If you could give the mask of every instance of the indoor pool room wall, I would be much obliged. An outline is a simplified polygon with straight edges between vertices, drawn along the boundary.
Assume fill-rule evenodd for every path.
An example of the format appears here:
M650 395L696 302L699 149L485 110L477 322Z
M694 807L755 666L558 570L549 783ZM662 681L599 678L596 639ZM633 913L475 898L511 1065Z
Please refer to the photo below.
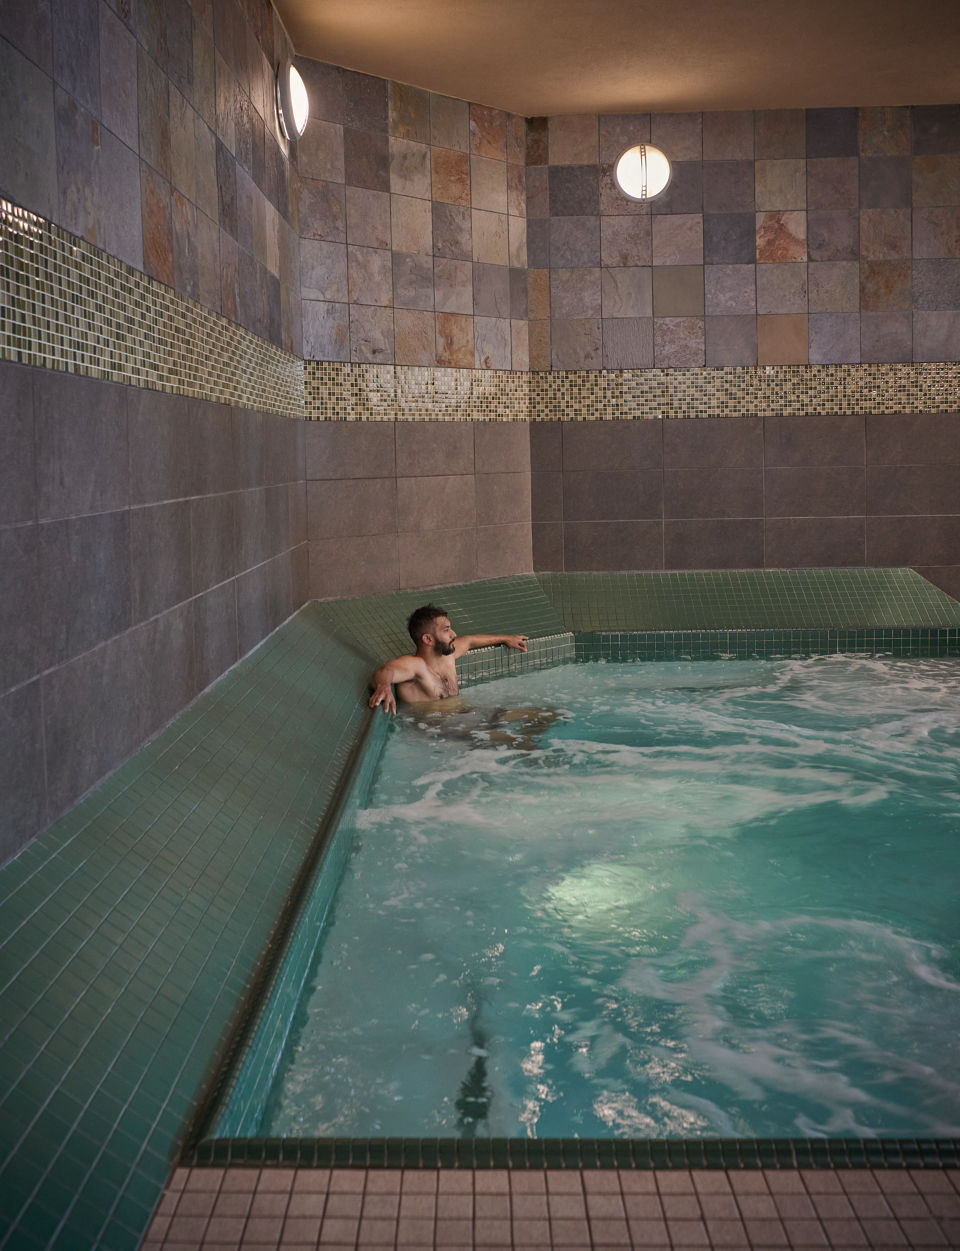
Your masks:
M68 0L3 4L0 23L0 713L0 1248L137 1247L157 1213L149 1244L239 1243L247 1231L189 1211L259 1175L265 1194L294 1162L325 1186L322 1164L424 1166L451 1161L431 1143L296 1145L203 1138L228 1059L246 1052L257 997L283 993L273 955L293 928L371 724L363 697L374 664L408 647L402 621L425 598L441 598L459 630L527 632L527 658L497 650L471 656L464 673L475 678L556 665L573 654L900 652L953 656L960 624L960 298L956 225L960 204L960 108L958 104L527 117L299 56L315 111L299 144L282 137L273 106L275 65L296 50L267 0ZM667 1148L637 1139L612 1153L565 1142L535 1149L479 1141L455 1162L495 1175L493 1166L641 1166L833 1164L810 1139L804 1157L763 1144ZM637 134L671 150L676 172L667 196L640 212L612 193L612 149ZM928 1177L956 1156L949 1142L846 1147L845 1162L927 1170L929 1232L952 1238Z

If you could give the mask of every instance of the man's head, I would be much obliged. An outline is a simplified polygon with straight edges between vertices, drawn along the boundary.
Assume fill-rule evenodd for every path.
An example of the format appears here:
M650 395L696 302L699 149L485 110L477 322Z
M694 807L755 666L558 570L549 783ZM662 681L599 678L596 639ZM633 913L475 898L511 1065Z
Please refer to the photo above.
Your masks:
M452 628L445 610L435 605L427 604L415 610L408 619L407 628L418 651L424 641L440 655L450 655L454 651L455 633Z

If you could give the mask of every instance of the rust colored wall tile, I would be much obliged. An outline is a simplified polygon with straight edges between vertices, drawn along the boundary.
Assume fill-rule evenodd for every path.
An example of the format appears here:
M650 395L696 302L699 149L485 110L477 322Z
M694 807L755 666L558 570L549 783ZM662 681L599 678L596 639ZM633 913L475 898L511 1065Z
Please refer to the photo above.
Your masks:
M757 262L783 262L802 261L807 259L806 229L806 213L799 211L758 212L756 224Z

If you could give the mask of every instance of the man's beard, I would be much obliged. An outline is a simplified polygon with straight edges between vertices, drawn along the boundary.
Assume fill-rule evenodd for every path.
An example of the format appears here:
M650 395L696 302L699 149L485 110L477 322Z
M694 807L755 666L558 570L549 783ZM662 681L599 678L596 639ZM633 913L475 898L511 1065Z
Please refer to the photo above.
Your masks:
M452 655L455 649L455 643L444 644L439 641L435 641L435 650L439 655L444 656Z

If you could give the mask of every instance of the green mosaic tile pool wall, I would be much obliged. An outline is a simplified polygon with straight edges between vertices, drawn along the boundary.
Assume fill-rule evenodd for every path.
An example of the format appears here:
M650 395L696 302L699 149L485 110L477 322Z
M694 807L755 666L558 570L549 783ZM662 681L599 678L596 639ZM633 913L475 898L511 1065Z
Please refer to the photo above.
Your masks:
M409 648L404 619L426 596L422 593L307 606L186 710L169 728L0 871L4 934L0 940L0 1137L3 1161L0 1171L0 1245L23 1247L136 1247L202 1095L232 1038L240 1006L260 975L262 956L279 923L366 717L364 695L370 670L388 654ZM556 635L564 629L532 576L438 590L462 632L481 629ZM573 644L570 635L538 644L519 664L542 665ZM476 674L490 665L478 652Z
M364 713L356 695L371 661L324 636L322 610L308 607L205 694L156 740L0 871L4 903L0 1015L6 1030L0 1053L3 1165L0 1169L0 1221L19 1245L135 1247L159 1193L213 1055L221 1048L338 779Z
M526 373L335 362L304 361L304 413L309 420L362 421L425 420L631 420L635 419L952 412L960 410L960 362L621 370L561 370Z
M590 622L604 606L608 619L577 629L641 629L653 575L568 577L525 576L419 592L308 605L204 694L158 737L0 871L4 931L0 943L0 1132L0 1238L4 1247L134 1247L143 1233L168 1171L237 1036L247 998L266 973L266 954L291 915L316 839L368 717L364 697L369 672L382 657L407 648L405 616L429 595L448 609L459 631L527 632L536 640L527 657L498 648L499 663L478 652L473 678L570 658L572 621ZM721 625L723 603L765 605L796 613L793 624L813 629L830 593L843 597L847 610L868 606L878 625L899 626L909 614L932 630L947 612L956 627L960 607L908 571L869 571L829 584L814 570L783 596L783 575L759 573L722 595L704 595L704 575L675 575L673 606L678 616L697 604L699 629Z
M295 417L303 417L303 365L302 361L56 225L5 200L0 200L0 358Z
M763 571L537 574L538 581L567 628L574 631L740 629L859 629L953 627L960 625L960 604L910 569L800 569Z
M615 632L593 631L576 635L575 654L578 661L604 660L617 662L728 658L743 659L773 659L787 657L858 653L891 655L901 657L938 656L960 656L960 628L919 630L881 629L848 630L630 631Z

